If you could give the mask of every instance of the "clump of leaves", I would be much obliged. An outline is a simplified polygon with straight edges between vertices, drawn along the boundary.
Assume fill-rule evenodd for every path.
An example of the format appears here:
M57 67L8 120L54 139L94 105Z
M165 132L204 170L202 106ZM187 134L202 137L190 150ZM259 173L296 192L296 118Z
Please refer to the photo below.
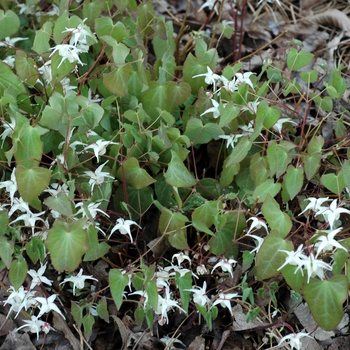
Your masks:
M220 306L232 314L231 301L241 299L248 309L247 320L253 319L261 313L255 302L254 290L247 280L256 278L263 283L280 274L293 292L305 299L318 325L327 330L334 329L343 317L343 304L347 296L350 246L342 219L349 214L350 163L343 118L338 118L334 126L335 139L327 145L320 132L322 121L321 114L332 110L334 100L341 98L346 88L340 67L331 69L321 94L313 94L312 84L320 79L318 71L302 71L314 59L312 54L301 49L298 43L286 51L287 67L283 71L267 60L259 73L242 71L242 63L222 67L222 74L217 74L218 52L198 35L180 68L176 55L180 41L174 39L173 23L155 15L151 2L138 5L131 0L117 3L118 11L112 17L100 16L111 9L111 1L85 2L79 7L65 1L52 5L47 13L40 13L37 4L19 9L16 5L0 14L0 37L6 45L6 57L0 63L2 126L0 160L3 167L0 237L1 268L8 272L11 294L6 301L17 314L23 310L32 312L30 328L40 330L42 315L53 310L63 314L54 301L62 292L79 296L80 301L72 300L70 307L77 327L83 326L85 338L90 338L96 315L108 322L107 298L111 295L118 309L128 302L136 302L134 314L137 323L146 321L151 328L155 317L160 325L168 324L171 311L187 314L190 308L197 309L211 328ZM51 294L44 285L52 282L44 276L47 265L48 261L59 274L69 274L57 294ZM107 286L95 281L93 264L103 258L109 265ZM304 115L284 104L284 97L297 98L308 106ZM22 289L28 273L46 296L45 300L33 289ZM311 106L316 106L315 126L307 122L307 113ZM31 29L24 24L22 13L26 13L34 21ZM155 64L150 66L148 52L149 44L155 52ZM276 286L269 293L277 310ZM234 266L239 262L246 274L235 272ZM29 36L15 45L15 35ZM236 284L230 286L225 282L236 277ZM40 269L28 269L28 265L36 266L40 262ZM299 78L308 90L303 93ZM273 90L277 100L268 96ZM157 224L149 229L151 219Z

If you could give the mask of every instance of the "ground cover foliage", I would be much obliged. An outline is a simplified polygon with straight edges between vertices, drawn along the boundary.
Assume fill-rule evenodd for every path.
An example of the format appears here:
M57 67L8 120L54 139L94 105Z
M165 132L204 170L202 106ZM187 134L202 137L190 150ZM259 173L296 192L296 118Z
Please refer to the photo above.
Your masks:
M350 175L348 77L350 61L347 44L350 33L349 6L347 2L281 1L98 1L33 1L11 2L2 0L0 13L1 199L0 207L1 349L193 349L346 348L348 333Z

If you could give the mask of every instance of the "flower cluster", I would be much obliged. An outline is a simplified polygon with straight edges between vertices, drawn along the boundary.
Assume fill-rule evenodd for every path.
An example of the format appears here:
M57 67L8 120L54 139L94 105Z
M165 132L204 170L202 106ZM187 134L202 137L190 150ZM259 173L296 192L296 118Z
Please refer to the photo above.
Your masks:
M219 75L213 72L210 67L207 67L207 72L202 74L198 74L192 77L195 78L204 77L204 80L207 85L212 85L213 91L207 95L210 99L212 106L199 115L202 116L211 113L213 118L216 119L220 117L223 113L228 104L224 101L221 100L221 90L223 89L230 93L236 92L242 84L248 85L250 89L254 91L254 85L251 76L256 73L251 72L239 73L235 73L232 79L227 79L225 76ZM250 120L247 124L239 125L237 132L218 136L221 138L227 140L227 149L230 145L233 149L242 136L251 136L254 132L254 121ZM253 101L247 101L245 105L239 107L241 112L247 112L253 115L257 115L259 105L261 101L259 98ZM284 124L287 123L298 125L299 124L288 117L284 117L277 120L271 128L279 133L277 134L282 134ZM261 139L265 139L264 135L260 134ZM219 101L213 97L218 96Z
M199 278L190 270L180 265L185 262L191 265L192 263L191 259L186 252L181 252L173 255L172 260L173 261L177 260L178 265L171 265L164 268L158 266L154 276L155 281L158 291L158 304L154 311L158 318L158 324L163 325L169 322L168 315L169 311L176 309L182 312L186 311L180 306L179 302L171 291L176 285L175 280L176 276L181 277L192 276L197 279ZM231 300L240 297L240 295L236 293L226 293L220 290L217 295L209 297L207 290L207 282L204 281L201 288L199 285L195 285L191 288L185 289L183 291L192 293L192 299L194 304L205 307L209 312L214 306L219 305L224 308L227 308L232 316ZM237 262L233 259L220 259L213 268L212 272L220 266L223 272L229 272L232 276L232 266ZM146 290L138 290L127 294L129 295L140 295L140 303L143 303L144 309L147 309L150 298ZM129 280L129 289L131 292L131 274L128 272ZM120 272L124 275L127 273L123 270Z
M42 316L53 311L57 312L59 314L65 319L65 317L55 302L58 296L57 294L53 294L48 297L37 296L38 292L37 286L44 284L51 286L53 282L43 275L46 270L47 264L43 265L37 271L33 270L29 270L28 273L32 279L31 283L28 289L26 289L21 285L17 290L12 286L8 289L9 295L7 299L5 300L4 305L11 305L8 313L8 317L12 311L16 312L15 319L23 309L27 312L30 308L32 313L38 309L38 315L32 315L30 320L24 320L24 325L16 329L16 331L28 327L30 332L37 334L37 338L39 338L39 332L42 331L48 333L51 328L47 322L40 320ZM65 279L61 284L68 282L73 282L73 293L75 296L75 288L81 289L84 288L85 279L98 280L90 276L83 275L83 269L81 269L77 275Z
M335 236L342 231L342 227L335 228L339 223L340 214L345 213L350 215L350 210L341 207L337 205L337 199L333 200L329 206L323 206L323 204L329 201L329 198L315 198L313 197L305 199L310 202L299 215L305 214L310 211L314 212L315 217L322 217L326 221L330 228L329 230L317 230L314 236L310 239L314 241L315 253L309 250L309 254L307 255L303 253L303 245L300 245L296 251L279 250L287 255L285 262L277 269L280 270L287 265L297 266L295 273L300 270L303 276L305 269L307 272L307 283L309 283L311 277L318 276L322 281L325 277L324 270L332 271L332 267L330 264L318 259L321 253L332 251L336 249L341 249L347 252L348 251L339 241L335 240Z

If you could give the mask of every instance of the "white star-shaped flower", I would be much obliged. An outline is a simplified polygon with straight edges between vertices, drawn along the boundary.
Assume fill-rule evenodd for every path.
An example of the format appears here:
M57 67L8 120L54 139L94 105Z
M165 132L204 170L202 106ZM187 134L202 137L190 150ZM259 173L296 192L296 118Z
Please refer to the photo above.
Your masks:
M311 338L313 337L309 336L309 333L299 332L301 333L295 333L285 336L280 340L279 345L280 345L284 342L288 342L288 344L291 348L292 349L301 350L302 348L301 349L302 343L301 345L301 340L303 337L307 337Z
M214 73L213 72L210 68L211 67L207 67L207 73L199 74L192 77L193 78L201 77L204 76L205 78L205 83L209 85L213 85L213 89L215 93L217 82L221 80L221 76L218 75Z
M244 236L248 236L251 237L257 241L256 244L256 248L252 249L250 253L254 253L255 251L257 254L264 241L264 238L254 235L252 235L248 233Z
M68 278L65 278L60 284L60 285L65 283L68 282L72 282L73 284L73 295L75 295L75 290L76 288L80 289L84 288L85 280L89 279L92 280L98 281L97 279L92 276L83 275L83 269L81 268L79 272L76 276L72 276Z
M200 115L201 116L202 116L209 113L213 113L213 118L216 119L219 117L220 117L221 114L219 110L219 105L220 105L216 100L212 99L211 100L213 107L209 108Z
M338 233L342 231L342 227L339 228L335 230L327 230L317 231L326 233L325 237L324 235L319 236L316 240L315 247L317 248L316 259L320 253L326 251L333 250L333 247L345 250L347 252L348 250L334 239L334 238Z
M34 289L35 287L36 286L42 283L44 283L50 286L52 285L52 281L47 278L48 277L43 276L46 270L47 263L44 264L46 265L42 265L41 263L41 267L36 271L32 269L27 272L32 278L32 283L31 281L30 289Z
M84 148L84 150L90 149L94 149L93 150L98 163L99 161L99 156L105 155L107 146L114 144L119 144L117 143L100 139L95 142L96 143L91 144Z
M22 38L18 37L16 38L4 37L6 38L2 41L0 41L0 47L4 47L8 46L13 47L16 42L26 40L29 38Z
M206 294L206 289L207 285L205 280L202 288L198 286L193 287L195 288L189 289L185 289L185 291L189 291L194 293L193 295L193 299L194 303L204 306L208 303L210 302L210 300Z
M214 8L214 10L218 16L218 6L221 1L222 0L216 1L218 0L208 0L197 10L199 11L203 10L206 7L208 7L210 11L211 10Z
M16 332L21 329L27 327L29 327L29 331L32 333L36 333L37 335L37 341L39 338L39 332L41 331L41 327L45 325L45 322L40 320L35 316L31 316L31 320L24 320L22 321L26 323L14 331Z
M158 297L158 304L156 312L156 314L160 315L158 322L161 325L168 324L168 311L172 310L175 307L184 312L186 311L179 306L177 301L172 299L171 296L169 289L169 286L165 286L165 298L160 295Z
M261 102L257 100L255 101L251 101L247 103L247 106L242 108L241 111L247 111L253 114L256 114L257 112L258 106L260 103Z
M232 265L234 265L238 262L237 261L233 259L229 259L223 258L225 259L221 259L214 267L213 266L212 273L216 268L221 267L222 271L225 272L229 272L232 278L233 278L233 270Z
M282 132L283 124L286 123L290 123L296 125L298 125L298 123L294 121L290 118L281 118L274 124L273 129L277 131L281 134Z
M331 230L335 229L334 228L334 225L337 220L339 220L340 216L341 213L345 213L350 214L350 210L342 208L337 206L337 199L333 200L329 207L329 208L324 209L324 208L321 209L314 215L317 216L322 214L324 218L329 224Z
M227 308L230 312L233 317L233 313L231 305L231 299L236 298L241 296L237 293L219 293L219 295L212 305L213 306L220 304L222 307Z
M235 77L239 83L244 83L248 85L254 90L254 87L252 81L250 80L250 76L256 73L250 72L249 72L242 73L237 73L236 72Z
M117 218L117 223L113 228L108 238L109 239L112 234L117 230L119 230L120 233L124 235L127 234L129 235L131 242L133 242L133 238L131 234L131 230L130 227L131 225L135 225L141 229L141 228L135 221L129 220L125 220L121 218L119 218L118 220Z
M88 176L90 179L89 178L89 183L91 187L91 192L92 194L95 185L100 185L104 183L105 182L105 178L109 178L113 179L115 178L109 174L111 173L107 172L103 172L102 170L108 161L106 161L106 162L99 166L95 171L96 172L89 171L85 171L84 174Z
M287 256L284 263L277 269L277 271L281 270L283 267L289 264L291 265L298 266L298 268L295 272L296 273L298 269L302 269L300 270L303 275L303 271L302 268L305 260L309 258L308 257L302 253L303 249L303 245L300 245L296 251L294 253L294 249L293 251L280 250L278 251L283 252L287 254Z
M50 59L56 52L63 58L57 67L58 70L59 68L65 60L68 60L70 63L77 62L81 65L85 65L84 64L80 59L79 55L82 51L75 46L74 45L66 44L59 44L54 47L49 49L54 51L49 55Z
M312 197L304 199L304 201L307 200L311 202L305 207L305 208L299 215L299 216L301 215L308 210L312 210L314 212L318 212L318 211L327 209L327 207L323 207L322 205L323 203L328 201L329 200L328 196L327 198L317 198Z
M57 296L57 294L53 294L48 298L40 297L36 297L35 300L41 304L40 309L40 311L37 317L39 318L46 313L47 313L53 310L59 314L65 319L64 315L62 313L55 303L54 302Z
M181 252L177 254L174 254L172 257L172 263L176 257L176 260L177 258L178 263L179 267L183 261L186 260L188 261L191 266L191 260L188 255L182 252Z
M17 190L18 190L17 185L16 177L15 174L16 168L14 168L11 174L11 176L10 180L6 181L0 182L0 189L5 188L6 191L10 194L10 198L11 204L12 206L14 203L14 196ZM9 216L11 216L10 213Z
M255 228L257 229L264 228L266 231L268 235L269 233L266 223L262 220L261 220L256 217L252 217L248 219L247 222L251 220L252 220L252 223L247 233L248 234Z

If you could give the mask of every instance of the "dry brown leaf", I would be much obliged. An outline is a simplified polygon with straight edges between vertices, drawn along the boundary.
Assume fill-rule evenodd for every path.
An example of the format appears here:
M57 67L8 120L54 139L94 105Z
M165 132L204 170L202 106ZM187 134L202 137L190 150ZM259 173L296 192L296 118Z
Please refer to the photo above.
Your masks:
M80 350L80 343L78 339L74 336L66 322L62 317L55 312L53 310L53 325L55 329L60 331L63 332L65 337L69 342L74 350Z
M156 338L152 336L150 332L146 333L147 332L142 332L134 333L130 332L129 337L127 343L125 347L123 347L123 350L152 350L163 349L164 345Z
M329 339L336 334L332 331L325 331L319 327L314 319L308 306L306 303L302 303L294 310L294 314L296 315L300 322L306 330L306 331L310 333L312 332L312 336L317 340L321 341ZM341 322L337 327L337 329L341 329L347 326L349 322L349 315L345 314Z
M350 336L342 336L344 337L339 337L335 339L332 345L328 347L328 350L332 350L347 349L349 344L350 344Z
M237 331L245 330L253 328L260 326L267 325L267 324L261 321L257 318L252 321L247 322L246 319L246 315L243 311L243 307L239 304L237 304L233 307L232 312L233 310L234 320L232 326L232 330Z
M304 11L312 8L319 5L324 2L326 1L324 0L300 0L300 8L302 13L304 14Z
M2 345L0 349L1 350L15 350L13 349L20 350L36 350L36 349L32 343L28 334L27 333L21 334L14 331L11 331L7 336L4 343Z
M131 332L124 324L121 319L114 315L111 315L111 316L117 325L122 339L123 345L123 349L126 345L129 337L129 333Z
M309 18L309 21L317 23L317 24L332 27L337 27L344 31L350 32L350 18L344 13L336 9L331 9L319 14L317 14Z
M0 329L0 336L3 336L9 334L9 332L15 329L16 327L16 326L13 320L9 318L5 315L4 314L0 314L0 324L2 325Z
M186 349L187 350L205 350L205 339L200 335L199 337L198 335Z

